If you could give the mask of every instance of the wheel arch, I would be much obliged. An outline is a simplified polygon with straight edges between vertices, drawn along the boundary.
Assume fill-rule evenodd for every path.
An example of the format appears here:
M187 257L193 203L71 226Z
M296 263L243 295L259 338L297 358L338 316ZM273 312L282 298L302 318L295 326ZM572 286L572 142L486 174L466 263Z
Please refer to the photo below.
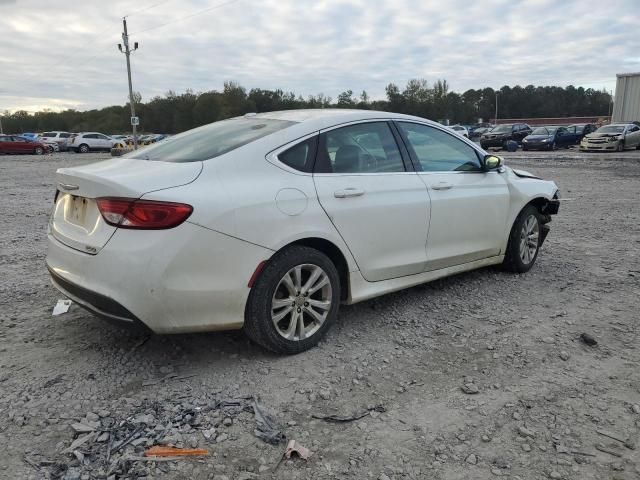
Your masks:
M346 257L340 248L333 242L324 238L318 237L306 237L300 239L294 240L278 249L280 251L295 245L304 246L315 249L327 255L336 267L339 275L341 292L340 297L342 301L347 300L349 293L349 265Z

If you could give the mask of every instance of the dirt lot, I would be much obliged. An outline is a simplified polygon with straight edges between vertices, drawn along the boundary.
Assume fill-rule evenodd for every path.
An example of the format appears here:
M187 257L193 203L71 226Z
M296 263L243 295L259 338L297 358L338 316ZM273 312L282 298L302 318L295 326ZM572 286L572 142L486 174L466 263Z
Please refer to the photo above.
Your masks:
M640 451L597 433L597 429L636 443L640 441L640 255L640 152L605 155L556 152L507 154L507 164L556 180L566 199L533 271L518 276L487 268L342 309L339 321L317 349L292 357L276 357L249 343L240 332L160 337L126 333L99 321L78 307L57 318L50 314L59 295L49 283L45 266L47 218L54 192L54 171L59 167L95 161L105 155L58 154L42 157L0 157L0 420L0 478L93 478L244 479L259 478L484 479L498 476L514 479L639 479ZM280 461L287 444L271 445L257 438L252 399L259 396L261 407L273 417L288 439L295 439L314 453L308 460ZM146 462L139 459L146 445L160 440L209 450L209 456L168 462ZM72 424L95 432L73 452L61 453L76 437ZM347 415L368 413L352 422L333 423L311 417L329 414ZM579 337L585 331L597 339L597 346L587 346Z

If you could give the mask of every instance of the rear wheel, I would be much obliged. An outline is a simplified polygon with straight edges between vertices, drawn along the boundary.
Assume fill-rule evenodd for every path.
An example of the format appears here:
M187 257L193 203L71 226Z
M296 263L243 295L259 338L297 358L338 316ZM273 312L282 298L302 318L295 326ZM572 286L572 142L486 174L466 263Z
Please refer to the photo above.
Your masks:
M36 147L34 150L34 154L39 155L43 155L44 151L45 150L41 147Z
M540 213L534 206L529 205L518 215L510 233L506 254L503 263L503 267L507 270L517 273L524 273L531 269L537 258L539 250L541 237L540 234L541 228Z
M337 316L340 299L340 280L336 267L328 257L321 252L311 248L300 246L292 246L276 254L265 267L251 290L246 308L244 330L248 337L265 348L276 353L293 354L307 350L316 345L328 329Z
M81 144L78 148L78 151L81 153L85 153L89 152L89 146L85 144Z
M624 149L624 145L623 141L619 141L617 145L616 151L619 152L623 152L625 148Z

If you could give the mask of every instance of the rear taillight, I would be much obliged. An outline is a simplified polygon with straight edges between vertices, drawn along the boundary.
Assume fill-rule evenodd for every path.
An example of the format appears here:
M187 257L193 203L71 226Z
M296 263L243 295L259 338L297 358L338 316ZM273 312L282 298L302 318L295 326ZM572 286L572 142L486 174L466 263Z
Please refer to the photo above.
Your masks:
M189 217L193 210L190 205L178 203L158 201L123 198L106 197L96 199L98 207L107 224L121 228L138 229L168 229L173 228L181 224Z

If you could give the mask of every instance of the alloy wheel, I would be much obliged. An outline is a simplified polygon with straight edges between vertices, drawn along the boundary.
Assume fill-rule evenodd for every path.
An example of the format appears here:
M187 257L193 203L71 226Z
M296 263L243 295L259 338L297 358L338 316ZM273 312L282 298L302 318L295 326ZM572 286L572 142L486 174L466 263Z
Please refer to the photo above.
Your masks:
M524 221L520 236L520 246L519 251L522 262L527 265L531 263L535 258L538 249L539 237L539 226L538 221L535 215L531 215Z
M302 264L294 267L287 272L278 283L271 302L271 318L278 334L289 341L300 341L310 337L318 331L327 318L332 306L332 289L329 277L321 267L311 264Z

